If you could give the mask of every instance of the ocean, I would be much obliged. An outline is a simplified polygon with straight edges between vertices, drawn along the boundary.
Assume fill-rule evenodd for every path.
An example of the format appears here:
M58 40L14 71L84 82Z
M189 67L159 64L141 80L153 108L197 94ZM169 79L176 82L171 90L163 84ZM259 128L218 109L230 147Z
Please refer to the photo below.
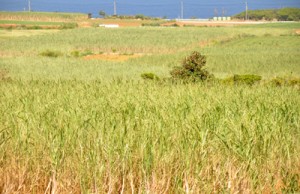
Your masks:
M153 0L149 1L133 0L116 0L117 15L132 15L141 14L154 17L180 18L183 10L183 18L210 18L214 16L230 16L236 14L245 10L246 6L245 0L212 0L208 1L200 0ZM99 11L103 11L111 16L114 12L113 0L4 0L0 0L0 11L27 11L29 2L30 1L30 6L32 11L63 12L69 12L92 13L92 17L99 17ZM249 10L258 9L278 8L289 7L296 7L300 8L300 0L252 0L247 2Z

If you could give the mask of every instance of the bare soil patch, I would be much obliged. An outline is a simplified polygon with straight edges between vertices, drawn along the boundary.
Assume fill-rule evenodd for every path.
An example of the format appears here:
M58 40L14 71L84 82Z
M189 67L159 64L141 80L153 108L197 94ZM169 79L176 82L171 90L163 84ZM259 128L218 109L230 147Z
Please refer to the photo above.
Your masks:
M86 28L92 27L92 23L90 22L79 22L78 25L79 27Z
M296 32L296 34L300 34L300 29L297 29Z
M114 61L118 61L120 62L125 61L129 59L134 58L140 57L144 54L133 54L127 55L123 54L111 53L106 53L104 54L100 54L88 55L83 58L86 60L97 60Z
M15 24L0 24L0 27L5 28L13 27L17 27L17 25Z

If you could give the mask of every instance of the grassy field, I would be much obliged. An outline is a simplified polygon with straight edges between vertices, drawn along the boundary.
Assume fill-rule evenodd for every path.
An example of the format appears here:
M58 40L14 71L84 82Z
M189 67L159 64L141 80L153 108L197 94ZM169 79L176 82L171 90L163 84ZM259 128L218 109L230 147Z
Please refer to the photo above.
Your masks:
M49 22L54 21L64 22L68 22L73 21L71 22L78 21L87 19L87 14L75 13L70 13L42 12L10 12L0 11L0 20L10 20L29 21L40 21L45 22L45 21Z
M0 24L13 24L28 25L60 25L64 23L61 22L46 22L30 21L22 21L16 20L18 21L12 20L0 20Z
M27 37L31 36L40 35L52 34L60 31L58 30L0 30L0 39L4 39L8 40L8 39L12 40L17 37ZM4 50L3 49L1 53L0 55L2 56L1 54L4 54Z
M179 28L163 27L135 27L114 29L92 28L79 28L67 30L42 32L9 30L0 30L0 122L0 193L184 193L291 193L300 192L300 99L299 86L276 86L268 83L277 76L300 78L300 40L295 31L300 28L299 22L294 24L265 25L234 27L183 27ZM236 74L260 74L264 80L260 83L252 86L227 84L216 82L192 83L181 83L169 81L170 72L174 66L180 65L182 59L196 49L207 56L207 70L214 74L216 78L226 78ZM161 81L143 80L140 75L146 72L152 72L160 77ZM100 60L102 55L111 56L139 56L121 60ZM99 57L88 61L86 55Z

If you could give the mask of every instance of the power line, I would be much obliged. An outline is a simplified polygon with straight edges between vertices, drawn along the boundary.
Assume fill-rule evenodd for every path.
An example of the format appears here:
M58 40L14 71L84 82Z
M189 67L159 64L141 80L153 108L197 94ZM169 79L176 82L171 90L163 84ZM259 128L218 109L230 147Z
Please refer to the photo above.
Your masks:
M181 1L181 19L183 19L183 12L184 14L183 5L183 1Z
M246 8L245 15L246 13L245 17L245 20L248 20L248 5L247 1L245 2Z
M28 0L28 11L31 12L31 2L32 1Z

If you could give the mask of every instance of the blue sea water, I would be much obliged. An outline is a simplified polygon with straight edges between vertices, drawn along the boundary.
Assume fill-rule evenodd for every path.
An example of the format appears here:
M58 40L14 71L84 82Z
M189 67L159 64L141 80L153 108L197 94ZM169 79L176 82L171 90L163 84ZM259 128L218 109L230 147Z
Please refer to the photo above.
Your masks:
M215 16L230 16L245 10L245 0L212 0L208 1L200 0L152 0L148 1L134 0L116 0L117 4L117 15L128 15L143 14L148 16L174 18L179 18L181 14L181 2L183 2L183 14L184 18L189 18L193 17L202 18L209 18ZM92 13L93 17L97 17L100 10L104 11L109 15L113 14L113 0L0 0L0 11L24 11L28 10L28 1L30 1L31 6L31 10L35 11L64 12L69 12ZM246 0L248 4L248 9L264 9L271 8L294 7L300 8L300 0Z

